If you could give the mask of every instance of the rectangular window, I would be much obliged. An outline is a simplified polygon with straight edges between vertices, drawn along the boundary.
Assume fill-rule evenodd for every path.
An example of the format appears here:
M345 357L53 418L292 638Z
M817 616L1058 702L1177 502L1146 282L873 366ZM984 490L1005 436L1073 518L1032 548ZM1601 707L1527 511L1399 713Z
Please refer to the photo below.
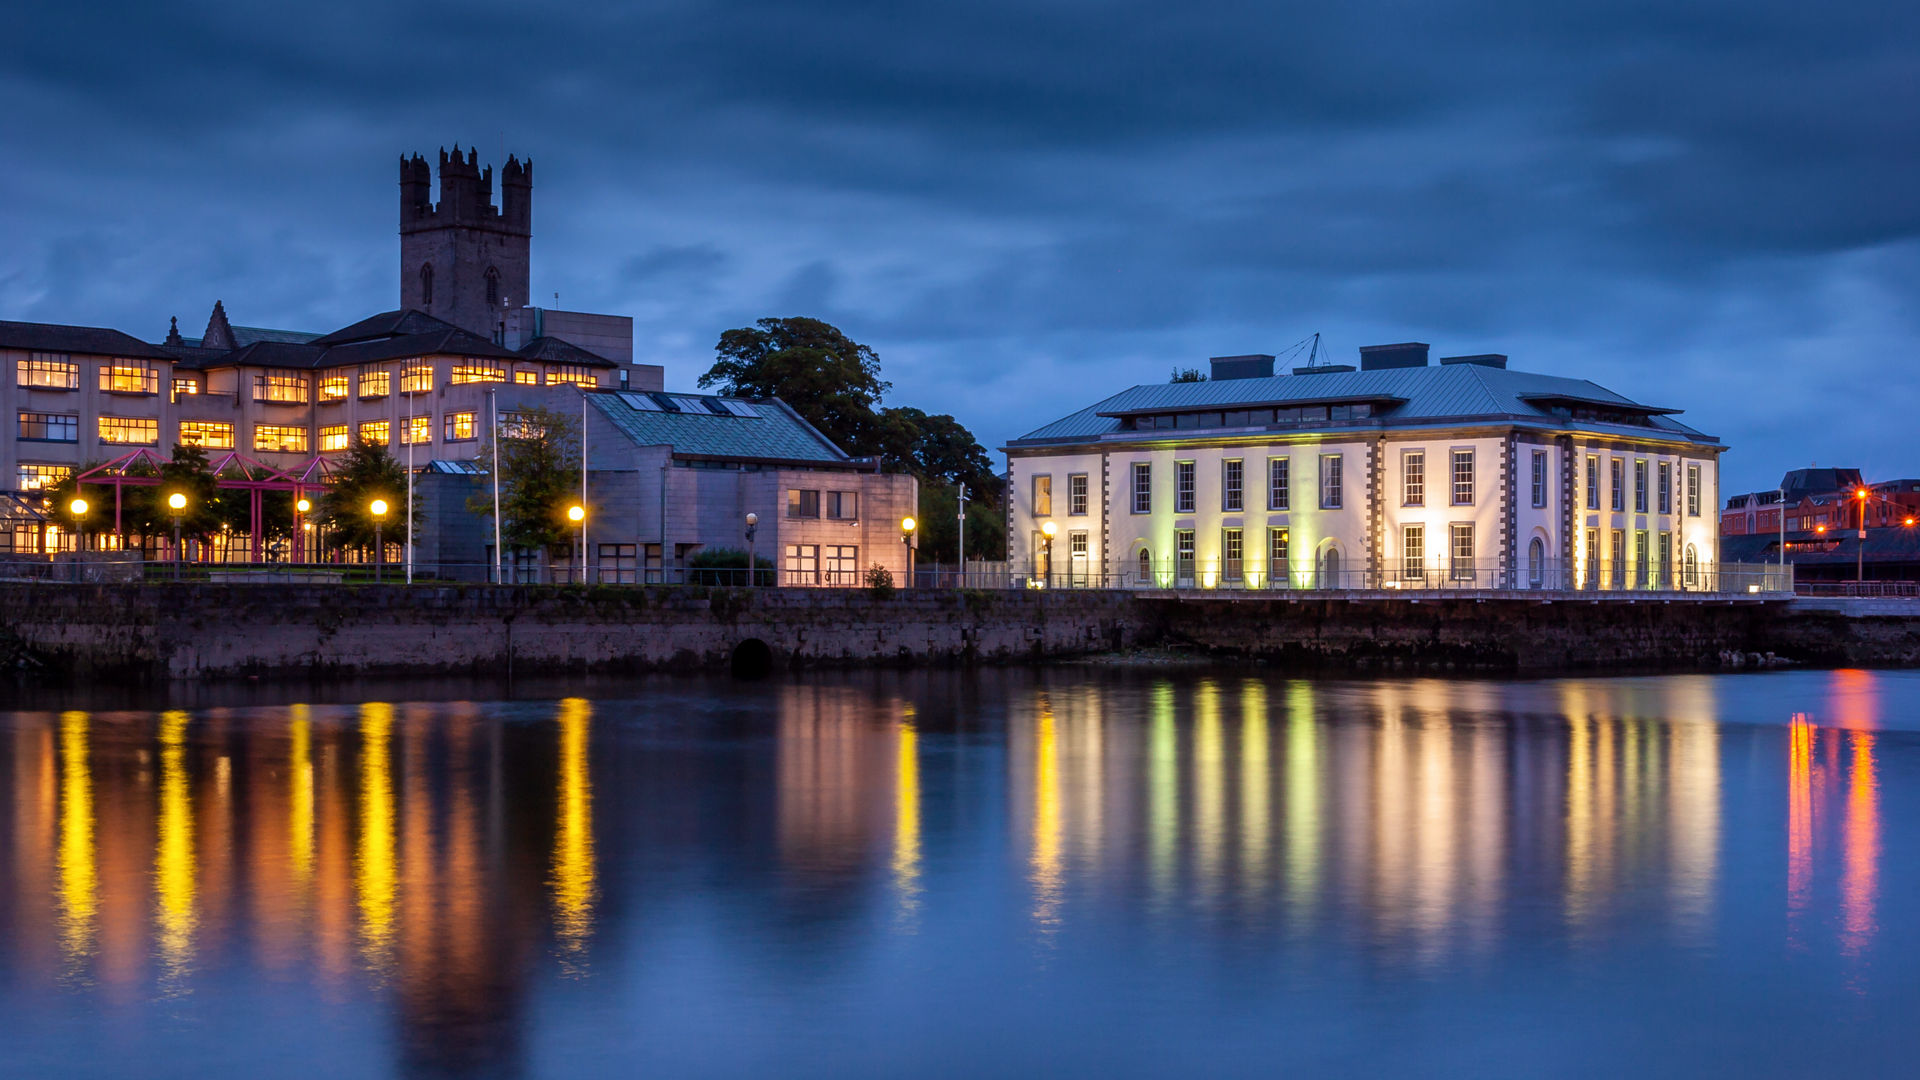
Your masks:
M17 480L19 490L26 492L42 490L56 485L73 475L73 467L64 465L22 463L17 466Z
M1453 451L1451 455L1452 467L1452 486L1451 499L1452 505L1472 505L1474 498L1474 451L1470 449Z
M1237 582L1243 580L1243 530L1239 528L1227 528L1222 530L1222 580Z
M1286 587L1290 585L1290 530L1285 527L1274 527L1269 529L1268 578L1270 583L1279 587Z
M1402 460L1402 501L1405 506L1424 506L1424 451L1403 451Z
M1532 467L1531 474L1532 506L1538 508L1547 507L1548 475L1548 456L1545 450L1534 450L1531 455Z
M1696 517L1700 515L1701 497L1701 470L1699 465L1690 463L1687 467L1686 489L1687 515Z
M1406 579L1418 582L1424 581L1425 574L1424 551L1424 525L1410 524L1403 527L1402 555L1403 559L1403 574Z
M1642 459L1636 459L1634 466L1634 509L1636 513L1646 513L1648 509L1648 475L1647 462Z
M1181 582L1190 583L1194 575L1195 561L1195 530L1187 529L1175 531L1176 576Z
M253 446L255 452L304 453L308 448L308 434L305 428L287 425L255 424Z
M1655 588L1666 588L1670 584L1673 546L1673 534L1661 531L1658 535L1658 541Z
M539 373L536 371L520 369L515 371L513 380L516 385L537 385L539 381Z
M183 421L179 425L179 441L182 445L203 447L209 449L235 449L235 428L231 422L199 421Z
M1132 466L1132 512L1136 514L1151 513L1151 465L1146 462L1135 462Z
M387 396L390 392L391 384L391 373L386 370L363 369L358 376L358 396L362 398L378 398Z
M101 391L120 394L157 394L159 385L159 373L156 367L140 362L128 360L114 360L100 365L98 376L98 387Z
M1222 510L1226 512L1238 512L1243 510L1243 461L1238 459L1230 459L1223 462Z
M1032 479L1032 514L1036 517L1049 517L1053 514L1051 499L1051 475L1034 475Z
M322 376L318 381L318 399L323 403L340 401L349 397L350 379L346 374L332 374Z
M816 490L788 489L787 518L820 518L820 492Z
M1588 455L1586 461L1586 509L1597 511L1601 506L1601 498L1599 460L1598 455Z
M638 567L637 544L599 544L598 549L598 580L603 583L633 584L638 582Z
M1610 480L1610 507L1615 512L1625 511L1625 464L1624 459L1616 457L1611 459Z
M823 548L823 564L824 584L840 586L856 586L861 584L858 547L851 545L828 545Z
M1285 511L1290 509L1290 459L1286 457L1271 457L1269 461L1269 487L1268 510L1273 511Z
M18 361L16 367L17 385L23 388L68 390L79 389L80 365L71 360L67 354L36 352Z
M818 584L819 560L819 545L785 545L785 584L794 585L811 585Z
M1610 533L1611 586L1617 589L1625 586L1627 554L1625 547L1625 531L1613 528Z
M1069 533L1069 548L1070 556L1075 559L1084 560L1087 556L1089 551L1088 542L1088 533L1083 530Z
M103 415L99 419L99 438L102 443L133 445L158 445L158 419L114 417Z
M1649 559L1648 534L1645 530L1637 530L1634 535L1635 545L1635 588L1648 588Z
M447 442L469 441L477 439L477 424L476 413L472 411L457 411L443 414L443 440Z
M1599 530L1590 528L1586 530L1586 566L1584 586L1590 589L1598 588L1600 581L1600 551Z
M826 495L826 518L834 520L857 520L859 516L858 505L858 492L848 491L828 491Z
M308 388L305 376L296 374L263 373L255 375L253 400L257 402L292 404L306 404L308 400Z
M1188 462L1175 462L1175 513L1193 513L1196 506L1195 464L1189 460Z
M18 438L22 440L48 442L73 443L78 442L78 428L79 418L77 414L53 414L22 411L18 413Z
M370 445L377 446L389 446L391 439L391 422L387 420L363 421L359 426L358 433L360 440Z
M432 442L431 429L432 414L431 413L403 418L401 436L401 445L423 445Z
M1670 514L1672 510L1672 500L1671 463L1662 461L1657 465L1657 500L1658 512L1662 514Z
M342 424L320 427L318 435L319 449L322 453L339 452L350 449L349 425Z
M457 385L491 382L507 382L509 373L505 367L478 361L469 361L452 365L450 373L450 384Z
M1474 526L1470 524L1457 524L1450 525L1450 567L1451 577L1455 580L1473 580L1475 576L1475 559Z
M186 396L195 396L201 394L201 385L198 377L188 376L176 376L171 379L172 396L176 401L180 398Z
M411 361L404 366L401 378L401 394L413 394L430 392L433 388L433 366L430 362L420 361Z
M545 380L546 385L566 384L592 387L597 385L597 379L592 369L583 366L555 365L547 369Z
M1085 516L1088 512L1088 475L1083 473L1069 475L1069 516Z
M1342 464L1342 456L1338 454L1322 454L1320 458L1320 506L1324 509L1336 509L1343 507Z

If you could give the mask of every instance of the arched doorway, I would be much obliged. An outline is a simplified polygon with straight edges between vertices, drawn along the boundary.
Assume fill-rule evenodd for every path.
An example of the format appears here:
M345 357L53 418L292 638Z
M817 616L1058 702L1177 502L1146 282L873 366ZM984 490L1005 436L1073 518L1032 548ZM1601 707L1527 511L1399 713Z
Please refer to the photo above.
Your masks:
M1537 536L1531 539L1528 550L1528 588L1538 589L1543 587L1544 579L1545 545L1542 539Z
M1138 553L1137 559L1138 569L1138 579L1141 587L1152 587L1154 583L1152 572L1152 563L1149 549L1143 548Z
M1319 565L1320 573L1319 588L1326 589L1341 588L1341 557L1338 548L1328 547L1322 554Z

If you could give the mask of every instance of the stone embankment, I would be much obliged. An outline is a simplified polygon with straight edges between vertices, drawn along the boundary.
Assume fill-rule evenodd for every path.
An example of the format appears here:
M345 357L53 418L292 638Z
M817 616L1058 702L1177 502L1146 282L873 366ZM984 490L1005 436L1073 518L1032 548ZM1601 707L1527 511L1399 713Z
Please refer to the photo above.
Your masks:
M670 588L536 588L259 585L0 584L0 667L51 678L137 680L247 676L482 675L730 669L743 675L809 667L1033 662L1145 650L1303 670L1534 672L1748 666L1754 657L1814 665L1920 665L1920 611L1753 601L1333 598L1311 595L1167 599L1112 592L845 591Z

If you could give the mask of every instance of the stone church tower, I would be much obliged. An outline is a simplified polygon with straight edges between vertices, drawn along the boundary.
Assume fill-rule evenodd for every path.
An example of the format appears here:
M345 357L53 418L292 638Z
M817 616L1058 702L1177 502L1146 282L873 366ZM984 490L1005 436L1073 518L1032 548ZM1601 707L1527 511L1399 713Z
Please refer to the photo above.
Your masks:
M464 159L456 144L452 154L440 150L438 203L430 201L431 174L428 162L418 154L400 161L400 230L401 236L400 309L417 309L490 340L500 339L508 310L529 305L532 165L509 156L501 172L501 207L493 206L491 165L483 170L477 165L477 151L470 150Z

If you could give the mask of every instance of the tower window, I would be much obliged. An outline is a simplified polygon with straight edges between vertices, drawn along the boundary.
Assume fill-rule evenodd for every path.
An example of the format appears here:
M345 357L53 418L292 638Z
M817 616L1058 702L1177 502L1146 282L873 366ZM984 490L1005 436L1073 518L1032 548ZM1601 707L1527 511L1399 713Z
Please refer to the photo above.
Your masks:
M498 306L500 302L499 287L499 274L496 268L489 267L485 274L486 290L486 301L489 306Z
M422 265L419 275L420 280L422 304L429 306L433 303L433 269L430 263Z

